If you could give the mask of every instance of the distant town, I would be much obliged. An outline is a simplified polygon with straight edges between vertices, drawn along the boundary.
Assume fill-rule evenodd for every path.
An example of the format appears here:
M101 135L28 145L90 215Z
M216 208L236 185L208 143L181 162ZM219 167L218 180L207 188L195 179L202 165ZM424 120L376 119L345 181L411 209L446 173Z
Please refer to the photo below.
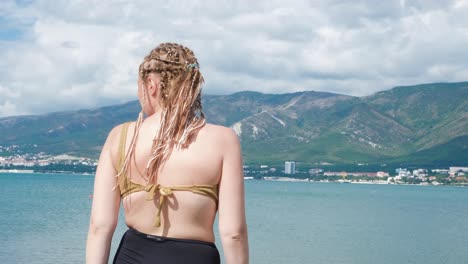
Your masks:
M280 181L307 181L330 182L348 183L371 184L408 184L431 185L453 185L468 186L468 166L462 167L454 167L430 169L423 168L419 168L412 170L405 168L398 168L391 172L384 171L366 172L329 171L323 168L331 164L326 164L321 168L304 168L304 170L296 170L296 162L292 161L284 161L284 170L280 171L276 168L267 165L251 166L244 166L244 174L246 179L256 179Z
M345 183L368 184L407 184L430 185L447 185L468 186L468 166L451 167L443 168L417 168L413 169L405 168L401 168L372 171L356 171L356 168L366 168L365 164L356 164L351 171L342 170L336 171L330 169L332 163L322 162L313 166L298 166L299 162L293 161L284 161L284 166L274 166L263 164L250 164L243 167L245 180L290 181L313 182L330 182ZM79 157L64 154L60 155L51 155L44 153L39 153L35 154L16 154L12 156L0 156L0 172L15 173L69 173L94 174L96 170L97 160L89 158Z
M97 164L97 160L95 159L81 157L77 157L65 154L59 155L50 155L42 152L35 154L17 154L9 156L0 156L0 172L11 172L34 173L34 172L41 173L58 173L62 172L71 173L95 173ZM0 146L0 153L10 150L6 147Z

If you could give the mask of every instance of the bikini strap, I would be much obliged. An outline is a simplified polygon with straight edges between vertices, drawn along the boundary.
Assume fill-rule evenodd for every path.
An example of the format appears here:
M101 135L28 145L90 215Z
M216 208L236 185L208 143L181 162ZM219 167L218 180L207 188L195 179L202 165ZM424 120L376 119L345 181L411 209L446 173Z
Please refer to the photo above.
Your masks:
M118 164L119 172L122 168L123 164L125 160L125 155L126 141L128 129L130 122L127 122L123 124L121 129L119 147L118 153L119 159Z

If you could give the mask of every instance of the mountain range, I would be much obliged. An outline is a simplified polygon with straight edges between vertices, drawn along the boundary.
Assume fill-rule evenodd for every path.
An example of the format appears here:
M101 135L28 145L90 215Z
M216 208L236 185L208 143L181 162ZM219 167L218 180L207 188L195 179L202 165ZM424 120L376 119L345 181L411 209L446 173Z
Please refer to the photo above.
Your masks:
M208 122L231 127L240 136L245 162L250 163L279 163L285 160L293 160L309 164L323 163L346 164L354 164L361 163L462 165L468 162L468 81L457 83L436 83L397 87L367 96L359 97L327 92L309 91L279 94L267 94L250 91L245 91L227 95L203 95L203 108ZM68 154L91 157L97 157L107 134L113 126L126 121L136 119L139 109L137 100L123 104L78 111L57 112L41 115L17 116L0 118L0 146L16 145L20 153L31 153L44 152L50 154ZM0 155L9 155L8 151L3 151Z

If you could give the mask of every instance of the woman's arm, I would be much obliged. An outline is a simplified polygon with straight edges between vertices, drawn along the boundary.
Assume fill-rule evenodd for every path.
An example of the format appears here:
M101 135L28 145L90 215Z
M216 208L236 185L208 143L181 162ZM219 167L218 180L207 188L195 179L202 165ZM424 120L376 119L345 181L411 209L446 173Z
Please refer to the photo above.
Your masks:
M109 256L111 242L114 231L117 224L120 204L120 194L118 189L112 190L117 183L114 158L112 154L117 152L118 146L118 142L121 126L118 126L111 131L103 147L99 160L95 177L93 197L90 221L86 249L86 264L107 264Z
M218 209L219 217L219 228L225 259L227 264L247 264L249 260L248 238L245 212L244 191L244 180L242 158L241 149L239 139L232 129L227 129L225 135L224 154L223 159L222 174L219 186L219 205Z

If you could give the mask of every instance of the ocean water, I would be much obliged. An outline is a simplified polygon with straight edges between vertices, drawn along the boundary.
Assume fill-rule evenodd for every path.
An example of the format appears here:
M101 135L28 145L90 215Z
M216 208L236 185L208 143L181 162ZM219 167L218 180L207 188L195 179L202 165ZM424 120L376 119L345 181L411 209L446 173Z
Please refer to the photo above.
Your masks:
M246 181L246 204L251 260L252 264L297 263L357 263L362 264L391 263L419 263L424 264L457 263L468 263L468 188L443 186L407 186L340 184L334 183L280 182L260 181ZM45 174L4 174L0 175L0 263L84 263L85 249L91 202L89 198L93 185L93 176L87 175ZM126 228L121 217L113 239L111 257L115 252L119 241ZM217 234L217 245L222 253L221 243Z

